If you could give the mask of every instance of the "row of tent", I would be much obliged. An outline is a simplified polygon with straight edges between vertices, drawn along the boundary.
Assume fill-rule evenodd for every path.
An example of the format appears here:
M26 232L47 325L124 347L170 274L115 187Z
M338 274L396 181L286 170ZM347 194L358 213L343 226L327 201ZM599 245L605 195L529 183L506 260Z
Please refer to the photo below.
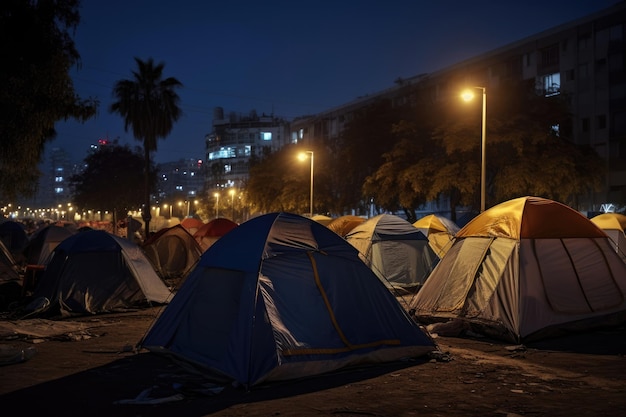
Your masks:
M136 298L124 299L125 292L112 293L112 299L106 299L104 291L95 298L95 291L85 294L81 291L78 296L85 301L81 303L66 301L73 296L68 294L63 284L51 286L39 286L39 280L67 282L66 288L78 288L74 281L78 279L85 281L81 284L86 288L102 281L102 277L88 272L94 266L104 273L113 273L95 262L82 264L75 260L79 257L77 248L86 247L93 258L108 259L105 255L98 257L99 252L107 253L111 251L102 238L87 237L84 233L62 246L57 252L64 253L64 264L75 263L72 268L53 268L47 266L49 258L59 244L77 232L76 228L53 224L38 229L26 239L23 229L13 222L5 222L4 226L13 223L10 236L22 234L18 253L25 258L26 266L23 293L27 293L38 287L33 296L39 298L61 300L55 303L45 302L36 310L37 314L52 311L67 315L104 312L119 305L132 305ZM344 238L358 249L363 259L395 293L412 292L422 284L438 260L424 234L405 220L393 215L383 214L368 220L354 216L347 216L354 225ZM189 218L174 226L163 228L149 237L141 246L157 275L171 288L177 288L197 262L203 252L222 236L238 225L227 218L217 218L205 224L195 219ZM122 245L114 245L123 256L124 250ZM60 293L52 295L47 292L55 288ZM331 230L336 222L328 225ZM73 248L69 244L78 241ZM119 268L123 268L125 263L120 263ZM13 276L17 281L17 271Z
M435 320L462 320L474 325L476 330L503 340L521 342L553 336L565 331L583 331L626 322L626 265L603 230L576 211L556 202L532 196L509 201L484 212L457 232L452 244L406 309L362 259L362 254L326 226L299 216L282 213L268 215L246 222L223 237L204 254L198 265L140 343L140 347L186 361L227 380L250 386L263 382L313 375L356 363L385 361L425 354L437 349L426 330L417 324Z
M8 308L10 302L35 300L25 308L29 315L59 315L97 314L148 302L165 303L172 295L172 288L177 287L197 262L206 247L237 224L227 219L220 218L207 223L201 233L201 239L196 240L189 232L180 225L161 230L140 246L134 242L105 231L88 228L80 230L54 224L47 225L38 229L28 237L18 222L4 222L0 225L6 230L10 230L8 242L20 242L13 246L13 254L0 239L3 256L0 260L0 308ZM15 261L18 256L22 256L22 262Z
M247 386L327 372L353 364L379 362L424 355L438 348L420 324L441 321L459 320L488 335L505 340L519 342L553 336L565 331L582 331L626 322L626 265L615 244L603 229L576 211L560 203L536 197L525 197L508 201L483 212L456 233L448 248L406 307L402 305L379 274L364 261L364 253L348 242L348 235L361 233L355 227L344 237L317 221L290 213L272 213L254 218L230 230L203 253L175 294L146 278L152 274L146 270L133 290L151 289L157 301L167 305L138 345L152 352L167 354L189 362L221 378ZM135 248L130 248L123 262L141 255ZM397 219L390 219L390 226L399 227ZM54 250L66 247L69 237ZM46 271L53 269L54 255ZM88 253L83 241L79 250ZM383 239L386 233L380 230L378 238ZM87 299L86 289L78 294ZM78 297L63 303L79 302Z

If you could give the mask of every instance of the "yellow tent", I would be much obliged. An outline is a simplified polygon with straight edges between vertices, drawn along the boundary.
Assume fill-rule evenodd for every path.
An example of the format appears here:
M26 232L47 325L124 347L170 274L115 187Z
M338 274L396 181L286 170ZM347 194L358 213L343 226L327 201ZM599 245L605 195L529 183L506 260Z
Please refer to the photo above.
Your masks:
M345 238L348 233L357 226L366 221L365 218L353 215L346 215L335 218L326 226L330 229L339 235Z
M610 237L614 244L615 250L621 255L624 260L626 260L626 236L625 232L626 228L626 215L615 213L603 213L592 218L591 221L599 227L604 230L606 234Z
M434 252L439 256L439 258L443 257L450 247L456 234L460 228L451 220L439 215L431 214L420 219L413 223L413 226L420 230L424 235L428 237L429 243Z

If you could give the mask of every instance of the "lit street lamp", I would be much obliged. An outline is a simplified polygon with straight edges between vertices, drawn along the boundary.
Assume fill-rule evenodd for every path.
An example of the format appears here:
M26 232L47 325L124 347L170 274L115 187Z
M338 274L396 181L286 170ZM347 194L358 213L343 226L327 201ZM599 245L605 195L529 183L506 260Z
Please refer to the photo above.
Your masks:
M216 218L220 217L219 216L219 193L215 192L217 193L214 193L214 197L216 198Z
M313 199L314 169L314 151L302 151L298 156L301 161L303 161L307 158L307 154L310 154L310 218L314 217L313 216Z
M172 215L172 205L170 204L165 204L162 206L166 209L170 208L169 209L169 219L171 219Z
M231 197L231 205L232 211L231 220L233 220L234 222L235 214L234 197L236 193L235 189L234 188L230 190L229 193Z
M476 86L471 88L482 90L482 130L481 153L481 194L480 211L481 213L485 211L486 192L486 104L487 100L485 87L480 87ZM473 99L474 95L470 88L461 94L462 100L469 101Z

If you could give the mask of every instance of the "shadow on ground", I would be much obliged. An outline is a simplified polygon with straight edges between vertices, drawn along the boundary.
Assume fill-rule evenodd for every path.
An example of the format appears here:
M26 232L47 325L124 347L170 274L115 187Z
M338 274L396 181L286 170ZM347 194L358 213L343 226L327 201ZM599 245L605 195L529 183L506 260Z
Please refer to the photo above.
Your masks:
M52 411L64 416L128 416L157 417L161 416L194 417L207 415L230 407L234 405L285 398L328 389L372 378L422 363L428 359L353 368L321 376L256 387L248 391L242 388L207 383L206 379L183 368L169 359L152 353L138 353L99 367L0 396L0 401L6 409L16 410L20 415L48 415ZM141 401L142 391L146 396L143 404L128 404L128 402Z

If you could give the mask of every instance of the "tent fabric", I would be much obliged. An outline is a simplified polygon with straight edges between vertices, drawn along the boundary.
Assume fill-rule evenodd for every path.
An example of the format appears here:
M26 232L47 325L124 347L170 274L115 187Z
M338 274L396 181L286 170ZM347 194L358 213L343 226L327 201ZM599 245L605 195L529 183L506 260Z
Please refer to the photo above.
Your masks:
M325 226L327 226L333 219L334 218L324 215L317 214L313 216L312 219L313 220Z
M237 223L227 218L218 217L209 221L197 230L193 235L194 238L198 243L204 252L216 242L220 238L238 226Z
M452 243L456 234L461 228L451 220L443 216L435 214L431 214L425 216L413 223L413 226L422 232L428 239L431 247L435 253L440 258L446 254Z
M599 238L604 237L605 233L590 221L581 221L580 218L587 220L582 214L574 210L564 210L567 206L551 200L534 197L522 197L504 202L482 213L464 226L457 234L457 238L466 236L499 237L506 237L518 240L522 238L559 238L594 237ZM570 227L570 224L576 224L577 227Z
M54 248L66 238L73 235L76 231L62 225L54 225L47 225L35 231L31 236L24 250L27 265L45 265Z
M438 257L429 246L429 242L425 235L404 219L392 214L382 214L367 220L354 228L344 238L359 251L363 260L389 288L397 292L416 291L422 286L438 261Z
M158 275L167 283L169 283L177 289L188 274L199 260L202 253L201 247L190 233L180 224L167 228L161 229L143 243L142 247L147 257L150 261Z
M517 343L551 337L567 331L582 331L600 326L624 322L626 318L626 265L613 250L608 236L583 215L561 203L537 197L523 197L500 204L484 212L459 231L452 246L436 267L420 291L411 300L409 308L418 320L425 323L438 321L461 320L477 331L492 337Z
M604 213L591 218L592 222L599 227L611 238L615 250L626 262L626 215L618 213Z
M23 251L28 243L28 235L24 227L20 222L9 220L4 221L0 222L0 239L15 258L18 263L23 261Z
M205 223L198 219L191 217L185 217L180 223L192 236L200 228L204 225L204 224Z
M0 284L4 284L10 282L20 282L21 278L19 272L19 266L11 253L0 239Z
M156 273L140 247L132 242L101 230L93 230L74 234L64 240L55 248L47 265L33 293L33 301L26 309L28 315L54 315L58 313L62 316L82 315L103 313L126 308L134 308L152 302L162 304L168 302L172 295L163 282Z
M334 219L329 223L327 225L328 228L344 238L350 232L357 226L366 221L367 220L363 217L352 215L344 215Z
M248 220L224 236L206 251L177 294L153 325L140 345L154 352L167 354L194 364L211 375L249 387L268 381L286 380L315 375L362 363L377 363L424 355L435 349L435 343L416 323L370 269L361 261L356 250L344 240L321 224L302 216L286 213L271 213Z

